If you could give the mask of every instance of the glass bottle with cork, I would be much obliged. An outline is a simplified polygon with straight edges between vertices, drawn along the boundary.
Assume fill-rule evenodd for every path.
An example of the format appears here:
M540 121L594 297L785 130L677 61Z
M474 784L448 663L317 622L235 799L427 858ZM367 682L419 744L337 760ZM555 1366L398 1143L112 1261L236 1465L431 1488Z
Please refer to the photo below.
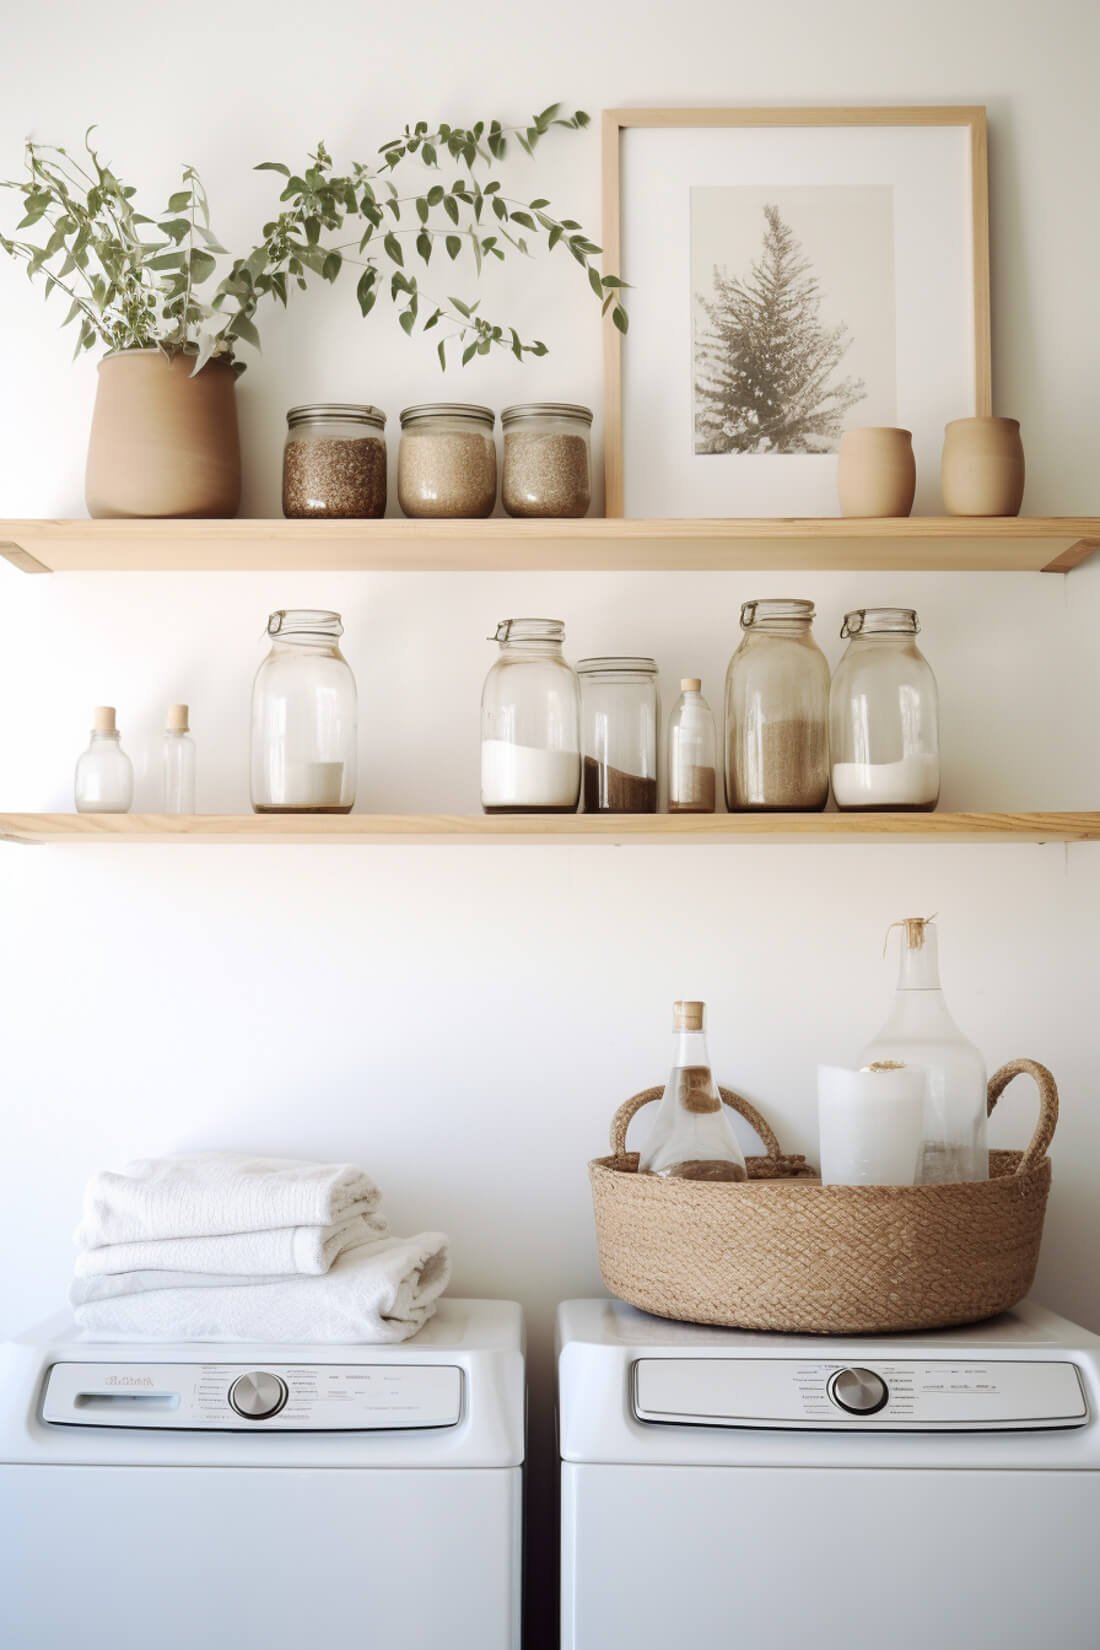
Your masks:
M714 813L716 809L717 739L714 717L701 691L701 678L685 678L680 681L681 695L670 720L668 751L668 812Z
M924 1069L925 1078L922 1157L918 1180L927 1184L973 1181L988 1179L986 1070L981 1054L959 1029L948 1009L940 983L937 936L933 918L909 918L890 926L903 930L898 984L893 1009L878 1036L864 1048L860 1064L866 1066L890 1061Z
M133 769L130 758L122 751L114 706L99 706L94 709L90 743L78 760L75 773L74 797L76 810L80 812L124 813L129 811L133 798Z
M739 1182L748 1178L745 1160L711 1072L705 1034L705 1004L698 1001L677 1001L674 1005L674 1055L672 1069L649 1136L639 1158L639 1173L713 1182Z

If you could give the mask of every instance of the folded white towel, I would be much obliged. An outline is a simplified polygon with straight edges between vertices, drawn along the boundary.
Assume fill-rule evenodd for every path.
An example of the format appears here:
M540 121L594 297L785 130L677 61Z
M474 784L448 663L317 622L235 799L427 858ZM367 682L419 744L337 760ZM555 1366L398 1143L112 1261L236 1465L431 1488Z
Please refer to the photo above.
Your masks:
M344 1252L375 1240L389 1232L386 1217L376 1213L359 1213L333 1225L290 1226L265 1231L113 1243L82 1250L76 1256L75 1274L78 1279L136 1272L212 1274L215 1278L231 1275L250 1277L324 1274Z
M451 1274L446 1236L428 1232L408 1239L386 1237L344 1253L324 1276L265 1279L243 1277L227 1279L197 1274L139 1272L77 1279L70 1292L78 1325L91 1337L143 1340L394 1343L413 1336L430 1318Z
M120 1171L104 1171L93 1177L86 1188L84 1218L75 1236L79 1247L267 1231L274 1228L336 1225L357 1215L368 1214L379 1204L379 1190L363 1171L349 1165L213 1152L135 1160Z

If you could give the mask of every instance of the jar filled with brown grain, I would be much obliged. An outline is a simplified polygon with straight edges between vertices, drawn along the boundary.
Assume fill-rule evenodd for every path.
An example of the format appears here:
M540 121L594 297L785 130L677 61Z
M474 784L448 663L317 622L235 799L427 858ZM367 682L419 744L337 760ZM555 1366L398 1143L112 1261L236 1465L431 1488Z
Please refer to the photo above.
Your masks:
M384 434L385 414L372 405L327 403L297 406L288 410L283 472L283 516L290 518L379 518L384 515L387 501L387 464Z
M407 408L400 414L401 434L398 463L398 498L405 516L424 518L483 518L491 514L497 497L497 459L494 435L495 414L486 407L462 404L425 404Z
M730 811L822 811L829 795L828 715L830 678L828 664L811 633L815 610L811 601L781 599L746 602L741 609L742 639L729 664L726 687L726 801Z
M591 503L591 472L590 435L593 413L581 404L533 403L506 408L501 415L503 443L502 505L511 517L573 518L586 516Z

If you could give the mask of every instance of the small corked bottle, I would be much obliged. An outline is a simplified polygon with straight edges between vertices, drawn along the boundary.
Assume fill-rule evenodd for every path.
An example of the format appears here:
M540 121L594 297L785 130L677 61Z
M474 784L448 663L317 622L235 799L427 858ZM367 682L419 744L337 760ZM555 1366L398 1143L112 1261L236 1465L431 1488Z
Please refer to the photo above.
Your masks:
M115 708L111 706L98 706L93 713L93 725L89 746L78 759L75 775L74 795L76 811L128 813L133 801L133 769L130 760L121 747Z
M698 1001L677 1001L674 1005L674 1061L651 1132L639 1157L639 1173L712 1182L739 1182L747 1179L746 1162L711 1072L704 1027L705 1004Z
M701 678L685 678L680 681L681 694L670 722L668 752L668 812L714 813L716 808L717 778L717 741L715 720L708 704L701 692Z

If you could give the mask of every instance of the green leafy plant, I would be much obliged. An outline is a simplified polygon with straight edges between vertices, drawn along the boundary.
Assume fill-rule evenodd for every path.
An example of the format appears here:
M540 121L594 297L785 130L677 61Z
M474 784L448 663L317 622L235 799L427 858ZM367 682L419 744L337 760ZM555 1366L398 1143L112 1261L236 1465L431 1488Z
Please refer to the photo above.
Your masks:
M0 182L23 196L24 216L11 237L0 234L0 247L44 282L47 300L56 291L70 302L63 324L79 322L75 354L100 344L111 350L147 348L194 352L197 372L211 358L227 358L243 371L237 352L242 343L259 349L257 310L269 298L285 305L293 288L306 288L311 276L334 283L346 268L356 271L357 306L365 317L385 292L406 335L441 328L435 346L443 368L451 345L464 364L497 348L541 357L548 347L480 314L480 302L426 293L414 265L444 267L467 260L479 275L487 259L530 255L532 240L563 250L580 267L606 315L624 333L628 325L619 276L601 273L594 262L601 250L572 218L556 218L546 198L518 199L505 194L498 179L482 183L480 173L505 158L512 140L528 155L553 127L579 131L590 123L583 110L567 116L554 104L523 127L506 127L494 120L463 128L419 122L383 145L374 164L356 163L340 174L322 143L299 174L280 161L258 166L283 178L279 213L264 225L261 241L213 284L227 254L212 230L207 195L195 168L187 165L164 211L152 218L134 208L135 190L104 164L87 134L79 158L63 148L28 142L25 179ZM443 182L443 166L450 161L459 174ZM19 234L42 225L36 242ZM402 189L402 183L415 168L418 181Z

